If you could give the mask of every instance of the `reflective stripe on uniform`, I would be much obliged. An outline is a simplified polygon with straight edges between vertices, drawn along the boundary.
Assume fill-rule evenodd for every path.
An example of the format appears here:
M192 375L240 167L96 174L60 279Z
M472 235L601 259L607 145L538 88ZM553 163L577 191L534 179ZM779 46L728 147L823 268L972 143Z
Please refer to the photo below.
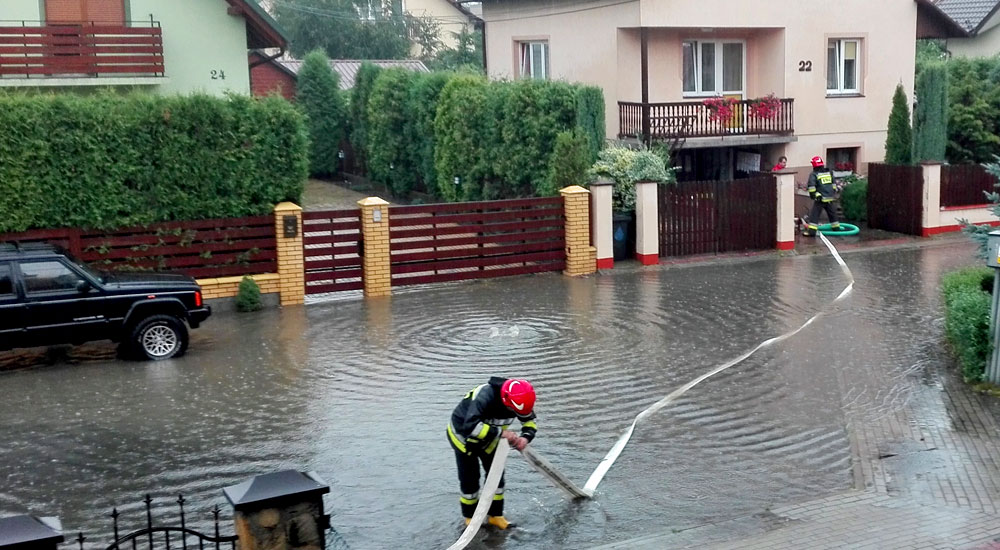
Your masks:
M833 180L832 173L825 172L817 174L817 180L822 184L831 184Z
M462 504L471 505L477 504L479 497L479 491L471 494L462 494L460 497L460 501Z
M489 434L490 426L481 422L476 425L476 426L472 431L475 438L481 440L485 438Z
M492 453L496 448L498 446L499 442L502 438L500 437L496 437L485 450L486 455L487 454L492 454Z
M456 434L450 422L449 422L447 426L447 432L452 443L460 452L468 454L468 451L466 450L465 439L462 437Z
M504 496L502 487L495 493L493 500L496 501L500 501L504 500Z
M525 428L529 428L537 430L537 425L535 421L531 420L526 422L522 423L522 427Z

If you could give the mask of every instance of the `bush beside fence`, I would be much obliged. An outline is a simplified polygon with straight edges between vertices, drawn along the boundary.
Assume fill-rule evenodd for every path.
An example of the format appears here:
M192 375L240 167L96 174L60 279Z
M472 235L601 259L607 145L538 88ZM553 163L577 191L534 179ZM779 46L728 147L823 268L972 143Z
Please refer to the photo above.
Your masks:
M299 200L308 169L307 138L302 117L288 102L275 98L257 100L245 97L116 95L108 93L91 96L0 94L0 212L0 232L21 231L33 228L81 227L102 229L175 220L188 220L268 214L278 201Z
M993 274L991 269L986 267L971 267L945 275L942 281L942 290L945 306L945 331L946 337L957 358L964 379L969 383L982 381L990 351L989 332L991 297L990 290L993 283Z

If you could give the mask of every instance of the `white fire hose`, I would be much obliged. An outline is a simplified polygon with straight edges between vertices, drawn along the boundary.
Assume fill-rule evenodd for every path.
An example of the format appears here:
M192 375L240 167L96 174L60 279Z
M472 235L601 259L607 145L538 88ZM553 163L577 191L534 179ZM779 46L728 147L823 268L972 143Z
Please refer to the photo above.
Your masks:
M546 460L532 450L530 444L521 452L528 463L572 499L591 498L597 487L624 449L639 422L666 406L703 381L747 359L759 350L788 339L801 331L825 314L825 310L816 314L795 330L767 340L745 353L705 373L680 387L638 414L631 424L601 461L582 489L560 473ZM506 440L501 440L496 450L492 465L482 488L479 502L472 518L462 535L448 550L462 550L472 541L486 517L502 476L510 447ZM817 234L836 260L849 281L846 287L830 304L834 305L852 292L855 281L852 273L837 251L824 234Z

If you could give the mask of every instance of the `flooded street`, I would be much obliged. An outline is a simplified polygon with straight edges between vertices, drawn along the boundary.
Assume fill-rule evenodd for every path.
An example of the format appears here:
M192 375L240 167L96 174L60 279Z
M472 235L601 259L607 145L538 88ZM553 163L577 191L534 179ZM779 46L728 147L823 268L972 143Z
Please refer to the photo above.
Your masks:
M457 476L443 426L462 395L494 374L529 378L536 386L539 433L533 448L581 486L634 416L670 391L768 339L798 327L842 292L846 282L833 257L822 254L646 269L625 268L575 281L556 274L492 280L399 293L390 300L340 301L246 315L219 314L193 333L187 357L159 363L92 361L0 373L0 514L59 515L67 532L83 531L96 546L110 543L110 509L118 505L128 529L139 527L142 495L189 498L189 512L202 519L213 504L227 506L220 489L256 474L283 469L314 470L330 484L331 547L356 549L448 547L461 533ZM640 426L591 501L572 504L515 455L508 462L506 514L519 528L501 534L491 530L471 548L580 548L758 512L773 504L813 498L855 486L850 430L901 407L913 395L913 379L932 387L951 361L943 349L939 283L942 273L976 262L971 244L852 252L844 257L857 281L855 292L801 333L700 384ZM949 425L948 410L927 410L926 420Z

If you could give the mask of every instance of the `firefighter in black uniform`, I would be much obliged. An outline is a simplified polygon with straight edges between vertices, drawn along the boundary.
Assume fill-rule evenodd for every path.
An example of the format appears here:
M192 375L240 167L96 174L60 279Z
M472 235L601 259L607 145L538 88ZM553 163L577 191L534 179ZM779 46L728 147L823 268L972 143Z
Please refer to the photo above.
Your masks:
M534 438L537 428L533 407L536 394L528 380L491 377L488 383L481 385L470 391L454 409L446 431L450 443L455 452L461 492L461 511L468 525L478 504L480 485L479 461L488 473L500 438L507 439L512 447L521 450ZM504 480L502 476L488 514L488 523L500 529L505 529L511 524L503 517L504 491ZM508 429L516 417L522 425L520 435Z
M821 213L825 210L830 223L831 229L835 231L839 230L840 226L833 203L835 199L834 178L832 171L825 167L822 157L816 156L811 159L813 170L810 175L807 186L807 190L814 203L806 221L806 228L803 232L803 236L815 236L818 232L818 223Z

